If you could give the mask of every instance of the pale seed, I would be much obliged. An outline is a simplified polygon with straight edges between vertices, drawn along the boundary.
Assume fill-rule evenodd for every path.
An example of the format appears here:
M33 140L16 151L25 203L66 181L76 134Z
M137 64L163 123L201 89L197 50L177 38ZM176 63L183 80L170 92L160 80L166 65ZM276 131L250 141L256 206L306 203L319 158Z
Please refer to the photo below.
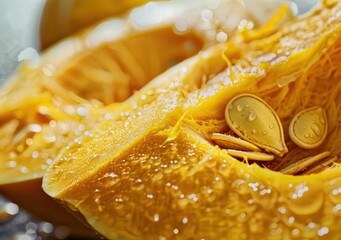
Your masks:
M239 138L234 137L229 135L217 133L213 133L211 136L211 139L215 142L221 147L227 149L245 150L248 151L260 151L260 149L256 146L253 144L243 140Z
M234 157L239 158L256 161L270 161L274 159L274 156L269 154L258 152L249 152L245 151L235 150L227 149L229 150L225 150L229 153L228 154Z
M249 142L250 142L259 147L275 154L282 157L288 150L285 144L284 139L283 129L279 118L273 109L265 102L257 96L249 94L241 94L230 100L225 109L225 116L228 126L240 137ZM238 106L245 106L248 105L248 108L238 108Z
M306 171L303 172L303 174L311 174L320 172L326 169L327 168L331 167L333 163L334 163L339 159L335 156L331 157L326 159L321 163L311 168Z
M332 154L328 151L324 152L323 152L314 156L311 156L298 161L288 166L280 171L281 172L285 174L295 174L301 171L310 166L311 166L319 161L324 159L330 156Z
M327 119L325 111L321 108L317 107L306 109L296 114L292 120L289 127L289 135L292 141L300 147L306 149L312 149L317 147L321 145L324 141L326 137L328 128Z

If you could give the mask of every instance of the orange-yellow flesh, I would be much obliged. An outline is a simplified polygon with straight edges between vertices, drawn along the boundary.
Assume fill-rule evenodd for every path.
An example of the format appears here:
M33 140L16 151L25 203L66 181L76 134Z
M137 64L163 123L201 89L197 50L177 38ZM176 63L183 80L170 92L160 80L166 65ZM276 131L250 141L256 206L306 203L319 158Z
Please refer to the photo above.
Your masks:
M273 108L279 117L283 126L286 144L290 151L282 158L278 157L273 161L263 165L273 170L279 170L301 159L318 154L325 151L331 151L333 155L340 156L341 143L340 114L341 108L340 104L341 72L340 66L341 62L341 42L340 38L341 34L340 18L341 18L340 3L332 8L320 8L307 17L299 19L293 23L289 23L272 35L246 43L241 43L236 40L228 42L228 46L224 53L231 63L235 78L232 83L229 71L220 73L209 81L201 88L189 94L189 106L198 104L198 107L190 107L188 116L197 120L209 122L213 119L218 120L224 119L224 113L223 108L231 98L241 93L252 93L262 98ZM304 109L319 106L326 111L329 127L326 139L322 145L317 148L308 151L304 151L290 140L288 133L288 129L291 120L295 114ZM221 126L228 134L230 131L222 120Z
M282 239L286 238L317 239L336 239L340 236L341 170L339 166L314 175L304 176L289 176L257 166L244 164L229 156L223 150L209 142L209 135L215 132L230 132L224 120L224 109L229 99L243 91L259 95L275 110L286 130L294 113L317 103L327 111L329 132L325 143L317 149L309 152L298 148L291 143L289 137L285 136L289 150L283 161L275 159L273 168L321 151L329 151L334 155L340 155L341 144L340 114L340 94L341 34L341 3L331 9L322 8L310 16L295 21L285 26L272 35L247 43L237 43L235 38L228 42L228 49L224 50L225 46L218 45L207 51L203 52L161 75L115 109L112 113L121 113L119 118L103 122L88 135L80 138L80 147L75 144L61 154L44 176L43 187L48 194L79 211L95 229L108 238L145 239L165 238L170 239ZM232 82L222 52L230 59L235 78ZM279 58L268 59L274 50ZM320 26L319 21L327 24Z
M241 235L248 239L293 236L299 232L300 236L316 238L322 228L328 228L329 233L325 239L336 239L340 230L338 224L341 218L336 209L340 199L334 193L340 186L340 167L314 176L295 177L269 171L256 165L248 166L230 157L223 151L213 146L189 129L184 126L179 128L176 140L166 142L168 135L162 135L155 131L151 131L138 141L130 144L130 149L122 151L116 158L81 181L68 188L62 193L58 193L58 178L62 176L63 163L58 163L53 166L54 173L46 178L49 184L45 189L53 196L78 209L95 229L105 236L111 239L118 237L125 239L153 239L157 236L180 239L191 237L213 239L238 239ZM73 175L69 169L63 175Z
M115 41L105 43L99 35L97 45L91 46L87 42L91 32L68 39L53 48L43 55L41 64L32 70L29 66L23 66L21 70L1 92L0 127L0 184L22 181L42 177L47 168L57 156L60 150L86 131L105 118L111 118L111 109L115 108L115 104L110 105L106 108L98 108L111 103L116 103L123 101L156 76L178 62L198 52L203 46L205 40L191 32L181 35L176 34L170 25L169 25L143 31L127 32ZM59 52L68 52L65 56L60 56ZM75 52L70 55L69 50Z
M265 100L277 113L285 129L288 129L291 118L296 112L317 104L327 112L329 131L325 143L313 150L302 150L291 142L285 130L285 138L289 153L282 159L275 159L272 168L283 168L291 162L325 151L330 151L333 155L340 156L340 103L341 53L341 3L331 8L322 8L307 16L282 27L274 34L248 43L234 39L228 42L228 48L218 45L182 63L154 80L112 111L113 115L121 117L104 121L63 152L48 170L43 182L43 188L50 195L79 211L95 229L108 238L145 239L184 239L189 238L204 239L338 239L340 235L341 169L339 165L320 173L307 176L289 176L257 166L241 163L208 141L212 132L230 132L224 120L224 109L229 99L242 92L253 93ZM226 71L226 57L231 65Z

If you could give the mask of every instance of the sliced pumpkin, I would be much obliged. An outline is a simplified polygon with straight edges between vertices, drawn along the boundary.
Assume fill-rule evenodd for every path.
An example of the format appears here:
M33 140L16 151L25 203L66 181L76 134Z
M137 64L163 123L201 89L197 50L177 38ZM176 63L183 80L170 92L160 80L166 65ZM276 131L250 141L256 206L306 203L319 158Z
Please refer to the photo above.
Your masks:
M206 5L195 5L195 14L190 14L183 12L172 11L175 15L164 17L163 21L153 17L158 11L148 16L152 19L142 26L137 24L132 14L124 18L116 18L107 20L61 42L47 50L42 56L38 65L30 63L24 64L3 89L0 93L0 192L27 209L43 220L58 224L68 225L76 235L87 234L86 230L78 228L77 223L71 224L74 219L67 219L69 215L47 197L40 199L39 204L40 208L46 208L50 211L41 211L31 204L37 201L36 195L29 199L30 194L25 194L27 185L34 192L40 192L39 196L43 196L41 188L41 179L47 168L59 154L61 150L74 142L78 142L78 137L83 134L93 136L89 131L99 122L115 118L121 115L120 111L112 112L120 102L124 101L158 75L170 67L195 54L204 48L215 43L216 39L209 39L206 34L209 30L215 30L217 26L222 27L220 20L215 23L218 25L203 29L198 28L198 24L193 22L184 29L177 29L176 24L180 18L186 24L189 16L198 16ZM226 34L233 34L238 22L229 25L229 29L219 29ZM240 3L236 5L240 11L237 17L245 17L245 10ZM170 10L175 9L179 10L180 1L173 6L170 2L167 6ZM144 6L133 11L142 11ZM210 12L215 16L216 10ZM187 20L183 20L185 13ZM148 96L153 93L149 91Z
M103 122L62 152L48 170L43 180L43 189L48 194L84 217L91 226L108 239L273 239L336 239L340 238L341 170L339 165L317 174L301 176L286 175L272 170L280 170L294 162L317 153L329 151L332 155L340 157L341 142L340 113L340 94L341 2L333 5L323 6L310 14L272 31L257 32L229 40L226 45L218 45L191 58L162 74L112 111L114 118ZM284 137L289 153L268 163L262 162L267 168L255 164L249 165L239 161L211 141L212 132L233 133L224 120L224 110L229 100L241 93L254 94L261 98L277 113L284 130ZM303 150L291 141L287 130L291 120L298 112L317 104L325 109L328 118L328 134L324 143L313 150Z
M10 80L9 85L2 92L0 116L2 129L1 133L3 141L0 145L2 157L0 183L12 182L41 177L47 167L56 156L60 148L64 147L68 141L76 137L86 130L87 123L95 122L98 107L112 103L123 101L153 78L177 62L194 54L204 47L204 39L193 33L179 35L174 32L170 24L141 31L130 29L128 22L116 19L105 22L105 28L97 28L66 40L53 47L44 54L40 65L32 69L28 66L22 68L20 73ZM108 42L108 32L111 31L109 36L113 40ZM60 56L60 52L67 53Z

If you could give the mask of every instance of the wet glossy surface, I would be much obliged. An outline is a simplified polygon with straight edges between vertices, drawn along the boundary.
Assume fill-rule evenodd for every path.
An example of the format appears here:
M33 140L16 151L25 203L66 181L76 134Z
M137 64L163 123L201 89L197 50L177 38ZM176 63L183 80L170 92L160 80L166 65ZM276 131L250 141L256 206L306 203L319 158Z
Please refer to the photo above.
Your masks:
M107 123L94 131L86 131L83 138L76 138L67 150L68 154L63 159L70 168L64 168L58 162L55 166L56 176L52 181L58 181L59 177L71 178L71 184L65 184L54 189L66 198L72 210L81 210L91 224L101 232L105 231L104 227L108 226L111 236L119 235L133 238L140 235L147 238L149 234L160 239L187 238L185 236L217 239L221 236L242 239L261 239L266 233L268 237L289 238L320 238L331 239L337 235L340 212L339 186L337 181L340 173L337 169L314 178L295 178L278 174L282 178L279 182L272 178L274 173L263 170L256 166L248 166L238 162L209 144L195 133L183 126L181 121L175 123L173 119L179 119L180 113L169 113L185 99L179 99L179 83L173 82L168 84L172 90L169 95L163 93L169 89L158 86L138 94L128 109L119 109L119 117L114 119L119 123L112 124L112 116L108 116ZM141 120L150 114L154 108L157 109L152 124L146 120ZM191 66L186 66L180 74L172 77L177 80L190 71ZM83 117L87 112L84 108L72 111ZM39 132L40 128L34 124L29 127L30 131ZM248 114L248 121L256 121L256 114ZM160 104L152 104L158 97L167 101ZM85 161L73 167L79 156ZM122 142L129 143L128 147L121 152ZM136 126L135 119L140 119L143 128ZM82 179L82 174L90 172L88 179ZM132 135L124 134L125 129L131 129ZM159 134L155 134L157 125L161 123ZM82 169L81 174L77 176L78 166ZM96 169L95 163L99 163L100 169ZM31 157L37 157L36 152ZM270 226L270 231L264 226ZM142 109L136 108L143 105Z
M229 149L241 150L250 151L260 151L260 149L258 147L251 143L243 140L239 138L234 137L229 135L217 133L213 133L210 138L222 148Z
M230 100L225 109L225 118L229 127L240 137L260 147L277 155L282 156L288 151L284 141L284 137L282 125L279 118L273 109L261 99L254 95L246 94L241 94Z
M306 109L296 114L292 120L289 127L289 133L291 140L301 147L307 149L312 149L317 147L321 145L324 141L327 135L328 129L328 122L325 110L322 108L316 107Z

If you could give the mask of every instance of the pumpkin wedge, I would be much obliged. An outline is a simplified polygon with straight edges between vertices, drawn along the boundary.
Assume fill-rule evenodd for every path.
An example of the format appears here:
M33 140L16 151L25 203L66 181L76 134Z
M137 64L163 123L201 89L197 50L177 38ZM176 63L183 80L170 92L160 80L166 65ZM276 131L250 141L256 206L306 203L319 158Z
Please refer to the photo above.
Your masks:
M332 156L340 156L341 142L340 116L341 42L341 2L322 6L312 13L287 24L244 34L229 40L227 44L217 45L185 61L156 78L112 111L113 119L103 121L87 134L82 136L62 152L50 167L43 179L43 188L46 193L85 218L89 225L109 239L316 239L339 239L341 232L340 222L341 186L341 168L337 165L317 174L297 176L281 174L279 170L306 157L329 151ZM277 156L270 162L261 162L262 166L240 162L211 141L212 133L233 133L226 123L224 115L226 105L234 97L243 93L257 95L275 111L284 129L284 140L289 151L283 156ZM328 133L324 143L313 150L303 150L291 141L288 132L290 121L299 111L317 105L323 107L328 118Z
M168 68L171 64L194 54L203 47L203 39L193 34L179 36L173 31L171 25L131 34L127 33L115 41L90 47L84 47L83 51L77 52L77 46L82 45L81 41L85 42L90 33L80 39L77 37L66 40L50 50L42 58L42 64L33 70L23 69L16 78L10 81L8 88L2 91L0 117L1 115L1 131L2 141L0 145L1 151L0 183L4 183L41 177L48 166L56 156L60 148L65 146L67 142L86 130L87 123L96 122L96 116L100 116L99 108L107 104L123 101L157 75ZM75 49L71 56L63 56L59 58L59 52L71 51ZM154 62L141 58L147 53L154 56ZM192 44L193 48L188 49L185 44ZM161 54L161 49L168 49ZM140 45L136 46L137 41Z
M0 92L0 192L45 221L69 226L75 234L82 236L88 234L73 218L68 219L69 214L45 196L41 189L41 179L48 167L63 148L76 141L81 134L86 134L99 122L114 118L112 111L120 102L124 101L155 77L170 67L193 55L218 40L207 38L207 32L223 26L222 19L214 21L217 25L205 29L199 28L199 21L188 23L189 17L197 18L205 6L203 1L195 6L195 11L191 13L174 11L184 8L179 1L175 3L167 2L167 9L174 13L164 17L162 21L153 17L158 11L150 15L151 19L142 26L135 18L137 13L144 11L145 6L136 9L129 15L124 18L115 18L104 21L74 36L64 40L44 52L39 62L30 62L22 66L17 73ZM244 6L239 1L223 1L221 10L231 11L231 3L238 11L237 18L247 17ZM233 34L238 22L228 25L229 29L220 30L225 34ZM180 18L186 29L180 28L176 24ZM39 202L40 209L33 206L31 202ZM211 10L212 17L216 17L216 10ZM26 188L31 189L32 196L27 192ZM50 211L40 211L45 208Z

